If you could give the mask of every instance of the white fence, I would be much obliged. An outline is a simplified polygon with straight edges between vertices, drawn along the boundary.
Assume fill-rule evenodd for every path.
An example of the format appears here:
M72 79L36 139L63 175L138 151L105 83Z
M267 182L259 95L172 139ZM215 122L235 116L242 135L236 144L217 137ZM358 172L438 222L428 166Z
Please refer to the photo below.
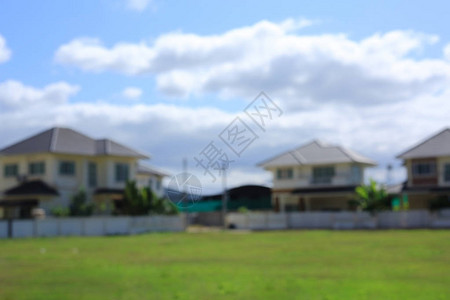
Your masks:
M413 211L390 212L383 212L373 215L366 212L300 212L284 213L264 212L242 213L229 213L226 218L227 227L233 227L239 229L262 230L289 229L385 229L430 228L450 228L450 210L443 210L436 212L431 212L424 210L411 210Z
M365 212L299 212L285 213L263 212L241 213L229 213L226 217L227 226L239 229L262 230L305 229L391 229L424 228L450 228L450 210L443 210L436 212L431 212L424 210L415 211L383 212L373 216ZM94 236L135 234L149 232L184 231L186 226L185 214L174 216L151 216L129 217L97 217L75 218L48 218L41 220L13 220L10 227L7 221L0 221L0 238L7 238L10 231L13 238L29 237L76 236Z
M94 236L135 234L147 232L162 232L169 231L173 232L185 230L185 219L184 215L179 215L175 216L150 216L128 217L97 217L75 218L48 218L40 220L12 220L10 229L7 221L0 221L0 238L7 238L9 230L11 230L11 236L15 238L24 237L41 237L64 236Z

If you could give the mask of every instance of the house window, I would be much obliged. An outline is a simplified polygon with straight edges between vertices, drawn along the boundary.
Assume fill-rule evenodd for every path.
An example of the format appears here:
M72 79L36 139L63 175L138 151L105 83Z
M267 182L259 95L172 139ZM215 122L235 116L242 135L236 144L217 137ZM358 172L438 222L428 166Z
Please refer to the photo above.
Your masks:
M124 182L128 180L129 178L129 165L127 164L121 163L117 163L115 166L115 176L116 182Z
M97 185L97 165L94 163L90 162L89 164L88 162L88 183L89 187L96 187Z
M18 165L16 164L6 164L4 167L4 177L14 177L18 175Z
M328 184L332 182L332 179L335 174L335 170L334 167L316 167L314 168L313 169L313 176L312 183L317 184Z
M156 182L156 190L158 190L158 192L161 188L161 180L158 179Z
M446 164L444 170L444 181L446 182L450 182L450 164Z
M33 163L29 163L28 168L28 173L31 175L40 175L45 174L45 163L43 162L31 162Z
M148 186L152 189L153 189L153 179L150 178L148 182Z
M436 174L436 163L434 162L416 162L418 163L413 163L412 168L413 176L416 177L426 177L435 176Z
M292 179L293 177L293 169L291 168L287 168L283 169L278 169L277 172L277 179Z
M362 170L360 166L358 165L353 165L351 168L351 179L353 183L357 183L361 182L362 178Z
M59 164L59 174L62 175L71 176L75 175L75 162L71 161L61 161Z

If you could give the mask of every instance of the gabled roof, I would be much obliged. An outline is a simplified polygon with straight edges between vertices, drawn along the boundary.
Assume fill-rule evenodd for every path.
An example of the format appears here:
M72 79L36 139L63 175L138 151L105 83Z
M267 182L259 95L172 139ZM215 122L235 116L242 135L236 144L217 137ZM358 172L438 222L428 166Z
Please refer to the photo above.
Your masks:
M140 174L153 174L164 177L165 176L169 176L169 174L163 171L147 165L143 165L139 164L137 173Z
M372 166L376 166L376 162L358 153L346 148L340 146L330 145L317 140L315 140L298 148L283 153L275 157L258 164L260 166L267 168L267 167L300 165L320 165L342 163L359 163Z
M58 196L59 194L57 190L50 186L42 180L34 180L32 181L27 181L23 182L16 186L5 191L4 194L9 196L30 195L39 195L54 196Z
M40 133L0 150L0 154L9 155L39 153L58 153L95 156L96 155L105 155L144 158L148 158L148 156L109 139L104 139L96 140L69 128L55 127Z
M425 158L446 156L450 156L450 127L441 131L413 147L397 156L397 158L405 159L418 158Z

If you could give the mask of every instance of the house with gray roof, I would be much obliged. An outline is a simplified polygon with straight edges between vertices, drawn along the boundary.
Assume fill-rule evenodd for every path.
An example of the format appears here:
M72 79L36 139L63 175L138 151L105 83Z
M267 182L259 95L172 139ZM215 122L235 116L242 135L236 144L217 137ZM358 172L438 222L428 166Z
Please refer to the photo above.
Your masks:
M258 164L266 170L271 172L273 177L272 198L272 204L276 211L332 211L347 210L352 208L351 201L355 199L355 187L364 182L364 168L375 166L376 162L354 151L344 147L329 144L315 140L300 147L280 154Z
M155 167L151 166L147 164L139 164L138 166L137 173L135 179L139 188L146 187L150 187L153 192L159 197L163 197L165 195L165 191L162 184L164 178L170 175L167 172Z
M138 162L150 158L146 154L109 139L95 139L69 128L56 127L44 131L6 147L0 150L0 218L25 218L30 217L33 208L42 208L48 214L53 207L67 207L73 194L83 187L94 202L111 207L113 202L121 199L125 183L128 179L135 179L139 176L142 186L154 177L160 180L166 175L161 172L153 172L151 168L141 169Z
M437 201L450 201L450 127L437 133L405 151L396 157L402 159L407 171L407 180L403 187L401 193L408 197L408 201L410 209L422 209L429 208Z

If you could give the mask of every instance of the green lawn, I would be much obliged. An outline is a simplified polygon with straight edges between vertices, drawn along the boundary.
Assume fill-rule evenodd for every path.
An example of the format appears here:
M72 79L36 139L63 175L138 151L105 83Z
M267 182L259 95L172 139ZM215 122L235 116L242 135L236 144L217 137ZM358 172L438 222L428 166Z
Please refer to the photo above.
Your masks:
M52 238L13 240L0 240L0 299L268 299L450 299L450 231L415 230L411 231L298 231L243 233L224 232L191 234L185 233L171 233L116 237L72 238Z

